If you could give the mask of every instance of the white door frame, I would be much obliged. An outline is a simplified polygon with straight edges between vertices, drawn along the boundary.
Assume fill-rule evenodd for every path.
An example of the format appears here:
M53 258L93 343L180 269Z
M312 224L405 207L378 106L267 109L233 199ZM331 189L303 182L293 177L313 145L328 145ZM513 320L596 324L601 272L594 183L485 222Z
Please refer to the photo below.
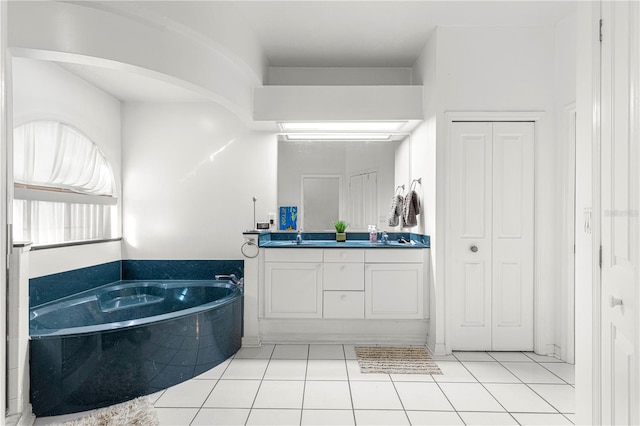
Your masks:
M600 269L598 264L600 235L600 124L599 120L600 102L600 58L599 21L601 16L600 1L577 3L577 104L577 142L580 146L589 147L591 160L589 174L585 178L590 179L591 189L591 245L578 248L578 255L588 256L591 260L591 267L582 280L576 281L576 324L582 324L576 331L575 371L576 379L576 424L600 424L601 385L599 372L600 360L600 327L595 325L600 324Z
M451 142L451 126L454 121L474 121L493 122L500 121L504 122L527 121L534 122L534 150L537 150L539 134L538 123L546 113L542 111L447 111L444 118L445 128L445 139L447 143L444 168L444 187L445 213L451 210L451 199L446 195L451 193ZM537 277L541 276L538 252L543 249L535 243L540 239L539 233L543 228L539 223L540 215L534 213L534 342L534 349L536 353L547 353L547 339L543 328L542 297L537 281ZM451 246L444 237L443 241L444 249L444 289L445 294L444 301L436 297L436 311L444 312L445 330L445 353L451 353L453 334L450 317L453 310L453 288L447 283L452 274L452 266L450 261L453 257ZM451 220L444 213L444 235L453 235L451 227ZM537 211L539 203L534 198L534 207ZM538 163L534 157L534 169ZM534 194L536 187L534 179Z

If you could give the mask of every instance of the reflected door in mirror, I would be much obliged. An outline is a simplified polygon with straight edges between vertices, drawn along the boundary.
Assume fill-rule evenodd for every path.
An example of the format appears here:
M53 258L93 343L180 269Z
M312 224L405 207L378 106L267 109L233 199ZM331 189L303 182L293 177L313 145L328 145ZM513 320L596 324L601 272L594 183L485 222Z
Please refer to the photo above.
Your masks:
M341 176L303 176L302 181L302 229L307 231L316 230L329 230L333 229L333 223L339 219L341 186Z
M377 219L378 215L378 202L377 173L374 171L350 176L349 183L349 196L350 216L349 220L350 224L353 229L366 229L370 225L378 225Z

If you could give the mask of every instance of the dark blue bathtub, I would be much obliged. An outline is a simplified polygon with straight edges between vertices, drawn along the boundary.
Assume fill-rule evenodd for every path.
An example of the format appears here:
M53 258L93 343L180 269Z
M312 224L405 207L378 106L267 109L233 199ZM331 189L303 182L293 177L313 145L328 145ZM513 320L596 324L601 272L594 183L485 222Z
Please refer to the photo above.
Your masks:
M241 346L242 324L242 293L238 287L226 281L120 281L92 290L34 307L30 311L30 355L31 401L35 416L51 416L83 411L110 405L162 390L198 375L214 367L235 353Z

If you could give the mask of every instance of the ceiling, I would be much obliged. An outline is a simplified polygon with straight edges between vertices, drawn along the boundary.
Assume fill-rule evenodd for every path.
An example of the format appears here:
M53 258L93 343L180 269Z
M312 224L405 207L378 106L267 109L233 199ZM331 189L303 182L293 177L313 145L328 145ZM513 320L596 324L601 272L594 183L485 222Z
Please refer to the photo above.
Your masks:
M575 11L575 1L521 1L517 0L489 1L396 1L238 1L236 6L253 30L264 50L270 66L283 67L411 67L421 52L430 34L436 26L552 26Z
M270 67L411 67L419 56L435 26L553 26L575 11L576 1L545 0L535 1L514 0L492 1L379 1L375 0L347 1L269 1L180 1L174 3L182 9L181 22L189 27L189 16L193 19L193 30L198 31L203 17L218 10L235 14L236 21L245 23L246 27L238 30L251 32L261 47ZM188 101L205 100L202 96L166 83L122 71L106 70L84 65L59 64L63 67L123 101ZM147 10L150 18L157 17L163 2L137 1L135 9L143 15ZM108 2L111 9L126 8L129 1Z

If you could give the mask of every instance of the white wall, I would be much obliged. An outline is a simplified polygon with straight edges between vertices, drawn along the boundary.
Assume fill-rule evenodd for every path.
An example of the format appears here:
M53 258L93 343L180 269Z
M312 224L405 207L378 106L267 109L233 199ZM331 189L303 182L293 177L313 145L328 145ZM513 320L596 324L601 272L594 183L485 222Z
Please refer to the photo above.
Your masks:
M242 232L253 227L253 196L257 196L256 219L266 221L268 213L276 211L277 148L275 134L252 132L239 119L223 107L210 103L128 103L123 106L124 259L241 259Z
M54 63L13 57L13 122L15 127L33 120L56 120L73 126L89 137L102 151L112 170L116 183L117 194L122 204L121 165L121 105L119 101L81 79L71 74ZM30 278L59 272L119 260L120 254L119 243L108 243L74 248L61 248L36 251L31 254L30 271Z
M575 112L576 93L577 59L576 51L577 41L576 15L574 14L557 24L555 33L555 90L556 131L557 181L558 190L556 194L556 233L560 239L558 246L558 268L559 278L555 300L555 339L556 353L565 361L573 362L574 316L574 266L574 217L575 149L575 128L575 123L571 117Z
M444 270L443 247L437 238L445 230L447 213L446 209L447 195L444 191L447 167L446 112L463 111L543 111L542 115L536 126L535 213L536 241L536 286L543 315L539 315L540 320L538 349L544 353L554 348L554 288L557 284L557 266L555 262L557 241L554 229L556 193L555 106L554 90L555 84L555 28L518 28L438 27L414 68L414 79L425 84L425 127L435 119L437 142L435 149L436 161L436 238L432 245L436 247L438 256L435 260L436 291L445 283ZM414 134L414 139L421 138L425 147L429 146L429 132L420 126ZM428 172L433 166L433 157L425 154L414 157L424 159L421 169ZM436 316L444 307L442 297L436 297Z
M439 266L443 264L444 254L444 241L439 238L444 224L437 208L443 201L444 191L438 189L442 182L438 182L438 173L442 173L442 164L445 144L437 145L437 130L436 126L438 110L437 85L437 71L438 33L436 30L428 40L420 56L414 66L414 83L423 85L425 119L414 131L411 138L412 154L411 179L422 178L422 184L417 187L422 201L422 212L419 217L418 232L430 235L430 247L429 258L430 262L429 293L429 329L428 344L432 351L443 352L445 343L445 318L444 303L445 299L444 284L444 268Z

